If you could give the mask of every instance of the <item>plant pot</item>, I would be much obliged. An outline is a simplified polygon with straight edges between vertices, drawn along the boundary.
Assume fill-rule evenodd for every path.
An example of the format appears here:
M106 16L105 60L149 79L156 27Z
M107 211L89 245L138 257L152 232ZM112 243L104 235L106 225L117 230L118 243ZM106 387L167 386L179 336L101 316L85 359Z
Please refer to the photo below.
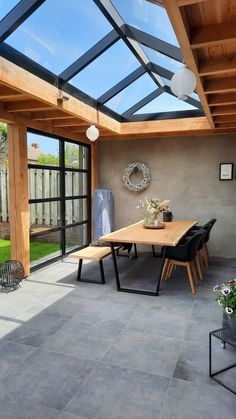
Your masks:
M236 338L236 318L234 317L229 317L229 326L233 337Z

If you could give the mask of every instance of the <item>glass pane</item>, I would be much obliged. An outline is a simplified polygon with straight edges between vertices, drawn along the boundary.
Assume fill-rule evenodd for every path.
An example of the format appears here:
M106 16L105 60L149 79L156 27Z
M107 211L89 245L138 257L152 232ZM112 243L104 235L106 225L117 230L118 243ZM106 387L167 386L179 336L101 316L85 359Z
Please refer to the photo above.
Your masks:
M85 197L85 199L66 200L65 205L66 209L65 218L66 225L84 221L86 221L88 217L88 201Z
M30 256L31 266L34 266L57 256L61 255L60 243L61 241L61 230L56 232L52 232L48 234L43 234L35 236L30 238Z
M35 61L57 74L61 72L70 65L109 32L113 29L101 12L96 6L92 0L69 0L65 1L51 0L47 0L6 40L9 44Z
M29 199L34 199L51 198L60 197L60 173L56 170L39 169L39 168L34 169L30 168L29 171Z
M165 9L148 1L144 0L113 0L112 2L119 12L126 23L129 24L162 40L178 46L178 42L171 24Z
M65 142L65 166L69 168L84 169L86 169L88 165L87 163L88 155L88 148L81 145L76 144L69 142Z
M122 40L121 40L111 47L70 81L70 82L83 91L95 98L97 98L108 90L132 72L140 65L137 59L136 59Z
M59 166L59 140L46 136L28 132L27 136L28 152L28 163L33 164L37 164L55 166Z
M19 3L19 0L1 0L0 9L0 20L2 20L5 15L9 13L12 9L14 7Z
M55 202L33 203L30 204L30 217L31 229L31 233L45 232L54 227L61 225L60 219L61 221L60 208L60 202L54 201Z
M70 171L65 173L65 195L68 196L84 195L88 194L88 177L87 173L73 172Z
M84 225L79 225L72 227L69 228L65 230L66 242L66 250L67 252L75 248L85 245L89 243L88 234L88 228L87 224L82 224Z
M151 62L152 62L173 72L174 74L179 68L183 67L183 63L181 63L152 49L143 46L143 48Z
M136 114L149 113L171 112L173 111L194 110L196 110L196 108L190 105L186 102L182 100L180 100L167 93L163 93L144 107L138 111L137 110Z
M142 99L157 88L157 86L154 82L150 77L150 76L146 74L137 80L117 95L105 104L110 108L118 113L123 113Z

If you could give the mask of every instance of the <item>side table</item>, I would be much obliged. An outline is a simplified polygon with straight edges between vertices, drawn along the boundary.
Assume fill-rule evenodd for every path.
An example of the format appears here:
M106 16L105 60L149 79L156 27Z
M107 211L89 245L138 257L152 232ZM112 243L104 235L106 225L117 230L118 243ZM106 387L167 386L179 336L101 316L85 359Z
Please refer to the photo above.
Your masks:
M213 379L218 383L236 395L236 391L225 384L224 383L223 381L219 380L217 376L222 373L226 371L235 367L236 367L236 364L231 365L224 368L223 369L212 372L212 337L214 337L218 339L222 342L223 346L223 348L225 348L225 344L228 344L236 349L236 339L232 334L230 329L228 325L225 327L209 332L209 376Z

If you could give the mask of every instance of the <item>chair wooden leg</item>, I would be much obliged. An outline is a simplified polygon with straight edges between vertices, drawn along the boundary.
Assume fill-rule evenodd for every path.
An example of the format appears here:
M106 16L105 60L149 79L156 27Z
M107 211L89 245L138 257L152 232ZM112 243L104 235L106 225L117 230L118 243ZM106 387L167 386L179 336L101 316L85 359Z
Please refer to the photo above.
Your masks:
M188 276L190 284L191 290L193 295L195 294L195 290L194 285L192 273L191 269L190 262L187 262L186 264Z
M197 268L200 280L201 280L203 279L202 272L201 268L198 253L196 256L196 260Z
M172 262L170 262L167 275L167 279L169 279L171 277L173 270L175 266L176 265Z
M195 261L192 261L190 264L192 272L193 272L193 277L196 285L199 286L199 283L197 274L195 266Z
M207 245L208 244L204 243L204 247L206 252L208 264L210 264L210 258Z
M197 254L199 259L199 263L201 268L201 272L203 273L205 269L204 266L202 258L200 251L198 251Z
M204 259L206 268L208 268L209 264L208 261L208 257L207 253L206 248L204 245L202 249L202 254Z
M166 258L163 266L161 278L161 282L164 282L162 281L166 280L168 269L170 262L170 260Z

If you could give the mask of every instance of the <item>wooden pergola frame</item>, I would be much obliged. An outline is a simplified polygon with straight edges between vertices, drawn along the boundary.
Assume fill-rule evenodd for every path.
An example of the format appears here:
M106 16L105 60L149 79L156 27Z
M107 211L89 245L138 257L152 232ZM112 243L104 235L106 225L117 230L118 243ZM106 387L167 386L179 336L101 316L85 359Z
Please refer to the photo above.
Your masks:
M222 11L222 21L218 21L212 11L214 7L218 7L218 12L223 10L224 2L220 0L164 0L163 4L166 9L178 39L184 58L185 62L196 75L197 79L197 90L205 115L200 117L182 118L168 120L155 120L135 122L120 122L103 112L71 95L67 95L67 100L61 100L59 89L4 58L0 57L0 120L8 124L9 159L10 182L11 254L12 259L18 259L24 264L26 275L29 275L29 215L28 192L27 163L27 144L26 140L27 128L37 129L43 132L82 142L89 143L85 133L90 124L96 124L100 132L99 142L110 141L136 140L150 138L155 139L161 137L209 135L235 133L236 127L236 61L233 55L236 51L235 17L232 10L232 21L226 22ZM92 147L92 195L96 185L97 155L97 142ZM218 48L214 58L213 50L217 45L222 47L221 55ZM196 16L205 16L198 19L200 24L196 26Z

